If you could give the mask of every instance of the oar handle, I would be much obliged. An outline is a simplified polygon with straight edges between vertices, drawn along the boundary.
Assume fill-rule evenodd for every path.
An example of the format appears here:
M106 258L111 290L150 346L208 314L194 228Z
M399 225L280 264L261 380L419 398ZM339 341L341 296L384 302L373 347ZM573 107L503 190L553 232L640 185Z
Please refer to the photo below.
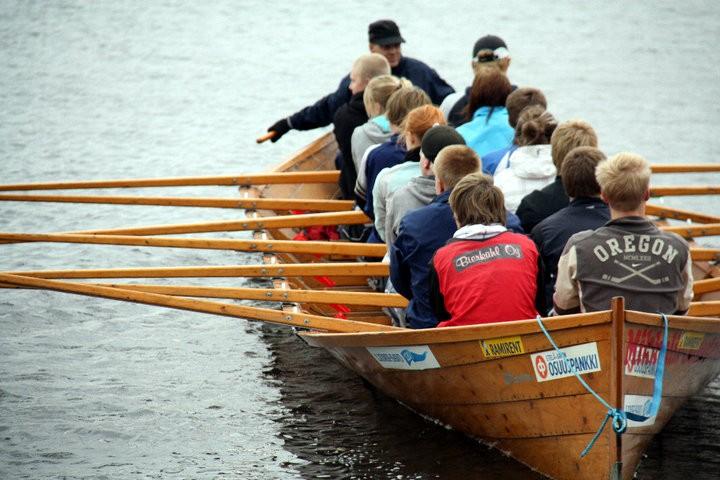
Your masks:
M273 138L277 135L277 132L273 131L269 131L268 133L256 139L256 143L260 144L272 139Z

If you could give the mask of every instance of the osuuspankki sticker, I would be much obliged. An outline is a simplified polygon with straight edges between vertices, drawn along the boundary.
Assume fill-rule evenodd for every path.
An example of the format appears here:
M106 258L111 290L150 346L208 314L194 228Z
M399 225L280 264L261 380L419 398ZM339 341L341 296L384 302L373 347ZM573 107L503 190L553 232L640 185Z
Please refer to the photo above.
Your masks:
M602 371L596 342L594 342L559 349L567 356L566 360L555 350L531 354L531 359L537 382L543 382L573 376L573 370L580 374Z
M384 347L366 347L367 350L379 364L385 368L393 369L414 370L420 370L441 368L428 345L420 345L418 346Z

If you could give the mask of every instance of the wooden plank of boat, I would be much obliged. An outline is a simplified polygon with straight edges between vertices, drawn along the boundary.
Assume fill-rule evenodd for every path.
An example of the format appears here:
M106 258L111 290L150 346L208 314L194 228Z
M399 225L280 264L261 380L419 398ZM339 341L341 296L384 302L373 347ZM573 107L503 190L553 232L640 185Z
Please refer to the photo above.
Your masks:
M585 479L610 478L617 462L622 462L622 478L631 479L643 452L653 435L661 430L678 407L720 373L720 322L716 319L692 317L670 317L670 338L661 411L643 424L631 424L620 440L607 428L588 455L582 459L578 456L593 436L607 411L554 359L552 348L534 320L441 329L343 334L304 332L300 334L310 345L323 348L382 391L419 412L467 434L486 441L546 475L560 479ZM661 319L656 315L627 312L617 306L611 311L547 319L547 327L560 347L585 360L585 379L608 403L633 411L641 410L652 394L652 374L656 368ZM292 171L308 168L331 169L335 151L334 139L328 133L276 169ZM304 191L295 186L267 185L257 190L262 197L288 196L287 188L295 188L294 195L306 194L313 198L334 198L338 189L328 184L308 186ZM695 262L698 278L719 276L707 262ZM278 239L293 238L294 229L268 230L268 236ZM272 260L291 263L305 261L301 255L278 254ZM695 311L717 313L715 304L700 303ZM307 289L308 279L290 278L291 283ZM658 214L686 215L685 211L657 210ZM259 211L259 215L273 215L273 211Z

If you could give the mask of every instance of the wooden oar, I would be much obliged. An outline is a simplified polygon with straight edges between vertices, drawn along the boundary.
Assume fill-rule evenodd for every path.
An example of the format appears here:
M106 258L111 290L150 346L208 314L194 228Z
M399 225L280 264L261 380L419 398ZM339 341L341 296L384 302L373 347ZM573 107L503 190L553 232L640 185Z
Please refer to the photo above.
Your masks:
M276 136L277 132L273 131L269 131L269 132L256 139L256 143L260 144L272 139Z
M227 277L285 277L308 276L386 276L390 273L388 265L383 263L338 262L336 263L313 263L249 265L211 266L193 266L145 268L87 269L51 270L4 272L9 274L32 277L54 279L120 278L132 278Z
M720 186L699 186L686 185L682 186L657 186L649 188L651 197L670 196L682 196L705 195L714 195L720 193Z
M710 164L655 164L651 165L652 173L695 173L716 172L720 172L720 163L714 163Z
M692 238L696 237L720 235L720 223L712 223L714 224L709 224L685 226L661 226L660 229L669 232L673 232L686 238Z
M159 197L137 196L91 196L69 195L34 195L6 194L0 196L0 201L35 202L70 203L111 204L134 205L169 206L216 208L251 209L290 210L327 211L348 211L353 209L354 202L346 200L301 199L283 198L218 198L196 197Z
M292 313L269 309L178 297L152 293L141 292L114 287L80 284L68 282L39 279L0 273L0 282L23 286L118 300L130 302L233 317L265 321L298 327L347 333L352 332L385 331L398 330L392 327L369 323L353 321L300 313Z
M664 218L670 218L684 221L689 220L700 223L720 223L720 216L709 215L686 210L650 204L646 204L646 212L648 215L652 215Z
M694 261L716 261L720 260L720 249L706 248L693 247L689 250L691 251L691 256Z
M177 186L197 186L201 185L226 186L281 184L324 183L336 183L339 178L339 170L327 170L326 171L294 172L269 172L249 174L199 177L180 177L106 180L54 182L0 185L0 191L75 189L112 188L162 187Z
M696 280L693 284L693 290L695 294L699 294L711 292L720 290L720 277L716 278L712 278L708 279Z
M275 240L246 240L170 237L152 237L125 235L65 234L17 234L0 232L0 241L19 242L48 242L140 246L226 250L250 252L274 252L353 256L383 257L386 252L385 244L378 244L343 242Z
M688 315L695 316L715 316L720 315L720 301L709 301L705 302L692 302L688 311Z
M385 307L406 307L408 302L405 298L397 294L338 291L248 288L159 285L115 284L98 284L102 286L109 286L131 290L177 296L249 300L308 303L359 305Z

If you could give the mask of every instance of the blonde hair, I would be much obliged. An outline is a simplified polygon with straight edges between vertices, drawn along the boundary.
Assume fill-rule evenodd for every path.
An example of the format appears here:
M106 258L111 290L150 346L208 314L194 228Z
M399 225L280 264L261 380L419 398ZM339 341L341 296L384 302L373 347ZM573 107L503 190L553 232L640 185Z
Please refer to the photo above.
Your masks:
M352 69L362 78L367 81L372 79L381 75L387 75L391 73L391 68L387 60L383 55L376 53L370 53L368 54L364 54L357 58L353 64Z
M366 110L370 114L374 106L378 106L379 110L373 113L379 115L385 112L387 102L392 94L401 88L408 87L412 87L412 83L408 80L404 78L399 78L392 75L381 75L370 80L364 91L363 100Z
M439 108L433 105L423 105L412 109L407 115L405 119L402 134L402 139L407 139L410 135L414 135L420 142L426 132L435 125L446 125L446 121L442 112Z
M611 208L623 212L627 212L637 209L643 201L648 190L651 173L651 169L647 160L638 154L630 153L619 153L600 163L597 167L595 173L598 183Z
M494 185L491 177L480 172L476 172L468 175L461 179L451 192L449 199L449 203L459 227L467 225L478 224L488 225L493 224L505 225L507 216L504 204L504 196L501 190Z
M551 156L558 172L561 170L563 160L570 151L577 147L583 146L598 147L598 139L593 127L586 122L581 120L571 120L560 124L554 131L551 138Z
M455 187L462 178L470 174L478 172L481 166L481 162L480 158L474 150L464 145L451 145L443 148L438 154L433 164L433 170L436 177L440 179L447 189L451 189Z
M419 106L432 104L428 94L418 87L413 86L411 87L403 87L399 89L391 95L387 102L386 109L386 117L390 123L402 129L404 120L408 112Z

